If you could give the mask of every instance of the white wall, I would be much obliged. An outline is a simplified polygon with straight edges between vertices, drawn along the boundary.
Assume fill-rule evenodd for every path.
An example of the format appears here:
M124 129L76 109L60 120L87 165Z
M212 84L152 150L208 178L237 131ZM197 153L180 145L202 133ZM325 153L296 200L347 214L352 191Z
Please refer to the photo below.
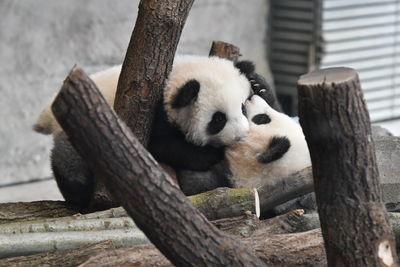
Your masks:
M48 99L60 88L63 80L73 65L77 63L90 73L122 62L136 17L138 1L126 0L111 1L105 0L71 0L65 1L43 0L1 0L0 5L0 122L0 185L50 176L49 153L52 143L51 138L32 132L31 127ZM212 39L217 39L232 43L240 47L245 58L254 60L258 66L258 70L265 74L269 73L266 62L265 47L268 0L196 0L185 27L177 53L208 54Z

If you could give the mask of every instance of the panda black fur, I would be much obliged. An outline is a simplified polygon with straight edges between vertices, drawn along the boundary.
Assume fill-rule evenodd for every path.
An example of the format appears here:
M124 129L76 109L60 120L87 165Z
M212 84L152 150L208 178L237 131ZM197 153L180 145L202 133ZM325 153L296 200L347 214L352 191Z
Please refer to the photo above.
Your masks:
M245 136L249 127L247 119L243 113L243 105L251 93L251 86L249 81L231 61L214 57L186 56L179 56L175 61L164 90L164 102L158 106L153 129L148 149L159 162L166 163L176 169L186 169L198 171L205 171L210 169L224 158L224 150L226 146L233 144ZM93 189L94 177L82 160L70 144L67 137L56 122L50 109L51 102L43 111L34 128L41 133L54 134L54 146L51 157L52 166L57 183L66 201L84 208L86 207L90 198L85 194L90 194ZM113 105L115 92L120 71L120 67L115 67L104 72L91 76L109 104Z
M258 187L270 180L287 176L306 167L311 166L311 162L306 141L300 125L283 113L278 112L268 105L268 103L258 95L253 95L245 104L250 127L248 135L242 140L229 147L226 151L226 157L232 177L231 178L236 187Z

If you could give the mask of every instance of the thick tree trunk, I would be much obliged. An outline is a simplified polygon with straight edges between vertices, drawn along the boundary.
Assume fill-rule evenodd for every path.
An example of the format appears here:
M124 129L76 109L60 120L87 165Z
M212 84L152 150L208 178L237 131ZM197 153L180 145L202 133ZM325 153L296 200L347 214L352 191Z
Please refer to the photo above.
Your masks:
M72 144L95 172L96 177L104 182L114 198L123 205L136 224L157 247L177 266L210 266L215 265L238 266L262 266L262 262L247 248L240 243L225 235L212 226L198 210L194 208L172 180L162 169L123 123L118 118L105 101L92 81L80 70L75 68L66 79L62 88L52 106L53 112L70 139Z
M177 45L185 22L190 9L194 0L181 0L177 1L171 0L162 1L152 0L141 0L139 6L139 11L136 22L127 51L119 79L114 107L116 112L127 125L131 129L142 145L147 146L149 138L154 114L155 106L161 99L165 80L171 69Z
M394 237L389 224L381 198L378 172L371 133L370 121L362 93L357 73L353 69L343 68L333 68L313 72L302 76L298 81L299 97L299 109L300 121L310 150L318 209L326 248L329 266L397 266L397 258Z
M164 1L150 0L141 0L139 4L139 11L133 32L128 47L122 67L115 98L114 107L115 111L128 126L143 145L147 146L151 131L155 108L161 99L163 92L164 83L170 71L178 42L187 17L194 0L181 0L177 1L169 0ZM99 210L117 206L100 180L96 180L96 186L90 202L90 210Z

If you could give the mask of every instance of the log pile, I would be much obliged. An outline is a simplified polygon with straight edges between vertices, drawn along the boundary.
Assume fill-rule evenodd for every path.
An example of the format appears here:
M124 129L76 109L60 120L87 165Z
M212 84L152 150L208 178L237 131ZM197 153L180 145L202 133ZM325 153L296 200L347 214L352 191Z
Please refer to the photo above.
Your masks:
M122 69L115 102L115 110L120 117L108 106L95 85L79 67L73 67L52 107L53 112L75 148L95 173L98 179L91 207L117 202L124 207L84 215L76 214L74 207L67 207L57 202L45 202L46 208L28 211L39 203L0 205L0 262L0 266L41 266L46 265L69 266L250 266L397 266L397 255L394 237L380 197L378 175L371 136L370 124L357 77L354 71L347 69L323 70L302 77L299 82L300 119L310 148L313 166L272 184L266 184L257 189L220 189L187 198L181 192L176 183L149 154L146 149L155 105L160 99L164 81L170 69L181 31L193 1L189 0L171 1L141 0L139 13ZM311 192L315 186L317 197L319 216L305 214L299 210L267 220L258 220L259 210L266 211L295 197ZM240 55L238 48L217 41L210 52L234 60ZM396 234L400 232L396 215L391 215L393 225Z

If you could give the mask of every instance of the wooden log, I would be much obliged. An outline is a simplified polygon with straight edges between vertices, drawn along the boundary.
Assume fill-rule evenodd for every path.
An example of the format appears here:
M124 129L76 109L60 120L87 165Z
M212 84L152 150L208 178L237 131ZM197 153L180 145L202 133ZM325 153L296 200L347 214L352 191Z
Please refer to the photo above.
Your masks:
M25 203L26 202L8 203L4 203L0 204L0 224L8 223L17 221L34 220L46 218L56 218L60 217L69 216L77 213L78 209L76 207L72 207L68 205L63 201L36 201Z
M317 71L301 76L297 84L299 92L299 111L300 121L309 147L312 160L316 197L327 254L329 266L397 266L397 257L395 243L382 200L379 185L379 177L371 134L370 120L356 71L348 68L332 68Z
M116 247L128 247L133 245L149 243L149 242L144 233L136 228L127 228L125 229L102 230L96 231L77 231L55 232L48 232L26 233L12 235L8 234L0 234L0 258L32 254L56 250L64 250L109 240L114 240Z
M79 68L74 68L66 79L62 88L52 106L53 113L69 137L72 144L95 173L96 177L104 182L115 200L123 205L136 224L157 247L177 266L211 265L248 266L263 266L262 262L247 248L215 229L198 210L194 208L172 180L153 159L128 128L119 119L108 105L92 81Z
M258 189L260 198L260 205L261 213L268 211L277 206L295 198L304 195L313 191L314 189L312 174L312 167L307 168L302 170L289 176L278 179L274 179L273 181L267 181Z
M200 210L202 214L210 220L214 220L223 218L239 216L243 214L247 211L256 214L257 218L260 217L260 206L258 193L256 189L240 188L235 189L229 188L219 188L206 192L188 197L194 206Z
M126 229L130 229L137 228L133 221L130 217L109 218L93 219L84 219L86 220L71 218L69 221L64 218L60 218L60 220L48 221L41 222L36 221L30 222L15 222L13 223L0 225L0 235L3 234L13 235L29 233L41 233L46 232L50 233L59 232L86 231L101 231L105 230Z
M257 256L261 258L266 265L271 266L326 266L326 259L320 230L315 230L298 234L275 235L267 236L266 234L255 237L240 239L247 245L253 249ZM103 252L91 258L80 265L81 267L102 266L171 266L170 262L166 261L165 257L160 253L151 245L142 246ZM156 263L159 265L154 265Z
M212 44L209 54L209 56L217 56L223 58L225 58L234 62L236 62L241 55L240 53L240 49L232 44L220 41L213 41Z
M0 266L82 266L174 266L152 245L140 245L127 248L114 249L115 244L102 243L71 250L57 251L46 253L42 253L34 255L0 259ZM255 252L257 256L261 258L266 265L273 266L315 266L317 267L326 266L326 259L320 230L315 230L298 234L270 235L266 233L251 237L239 239L243 242ZM96 251L96 246L100 246L100 250Z
M0 259L0 267L8 267L12 266L15 267L38 266L48 266L71 267L75 267L84 262L90 259L90 257L101 253L107 250L115 249L115 244L111 241L102 242L81 247L77 249L62 251L55 251L48 253L42 253L34 255L8 258L4 259Z

